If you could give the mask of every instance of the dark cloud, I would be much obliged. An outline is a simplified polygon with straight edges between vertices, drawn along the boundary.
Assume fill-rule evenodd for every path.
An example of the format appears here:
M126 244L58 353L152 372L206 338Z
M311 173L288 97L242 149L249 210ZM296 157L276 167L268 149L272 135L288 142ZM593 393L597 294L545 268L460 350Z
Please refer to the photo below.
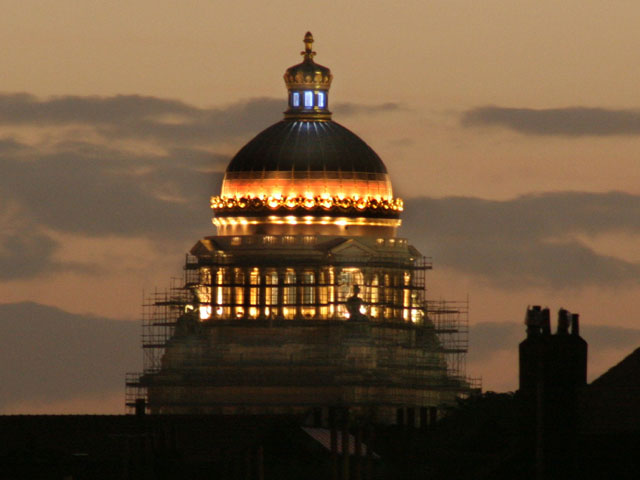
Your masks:
M0 124L45 127L75 125L93 128L107 138L151 139L163 144L176 143L206 144L225 138L255 133L265 125L277 121L285 107L282 100L258 98L235 103L223 108L198 108L177 100L135 95L120 95L111 97L81 96L68 96L40 99L32 95L22 94L0 94Z
M58 243L47 234L47 230L91 236L114 235L147 237L159 243L165 241L185 243L212 231L208 197L219 190L222 176L221 170L228 161L228 157L203 150L185 147L169 149L165 153L151 154L134 153L96 144L77 142L68 142L43 150L8 139L0 141L0 238L0 279L6 280L32 277L39 274L61 271L93 271L86 266L55 260Z
M477 275L504 288L520 288L532 286L565 287L576 287L588 285L612 286L640 281L640 265L595 252L579 240L579 235L591 235L607 233L640 233L640 196L616 192L604 193L561 192L523 196L507 201L491 201L474 198L455 197L438 199L428 198L408 199L403 218L403 235L411 238L426 255L433 256L436 265L452 268L463 273Z
M138 95L119 95L111 97L87 96L63 96L44 99L25 93L6 93L0 95L0 122L4 124L18 125L20 124L33 125L92 124L114 124L124 120L140 120L169 114L192 118L202 114L201 110L179 101Z
M208 165L222 161L210 152L181 149L158 155L133 154L95 145L77 143L63 145L51 152L41 152L26 161L20 156L3 155L0 165L0 192L2 196L18 203L25 212L25 216L36 225L48 227L60 231L90 235L143 235L175 238L191 234L198 228L205 229L209 222L208 198L219 188L222 173L206 171Z
M76 315L54 308L27 302L14 304L0 305L0 337L4 340L0 354L0 409L26 402L51 402L71 399L79 395L109 393L124 390L124 374L128 371L136 371L140 369L139 323L114 320L84 315Z
M585 136L640 135L640 109L615 109L576 107L549 109L509 108L494 106L487 106L474 108L463 113L461 117L461 124L466 127L485 126L495 126L507 128L528 135Z
M38 232L25 229L19 232L4 233L0 234L0 280L28 278L44 271L55 271L57 267L52 258L58 245L49 237Z
M396 111L404 111L408 109L397 103L390 102L374 105L357 104L348 102L341 103L337 103L332 109L336 114L345 115L371 114L378 113L384 113Z
M15 94L0 94L0 125L54 127L73 125L93 128L104 137L111 139L136 139L151 140L162 144L203 145L257 133L269 125L281 119L287 103L282 99L257 98L236 102L221 108L200 108L176 100L134 95L121 95L110 97L90 97L67 96L42 99L25 93ZM343 115L366 113L383 113L401 108L397 104L365 105L351 103L335 104L335 110Z

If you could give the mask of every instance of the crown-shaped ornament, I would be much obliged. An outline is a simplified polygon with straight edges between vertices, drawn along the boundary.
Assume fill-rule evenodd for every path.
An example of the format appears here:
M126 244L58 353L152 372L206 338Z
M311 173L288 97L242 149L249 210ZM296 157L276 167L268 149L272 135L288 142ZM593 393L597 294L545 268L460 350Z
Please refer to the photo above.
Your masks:
M329 68L325 67L314 62L313 58L316 54L311 47L314 41L312 33L308 31L304 38L305 49L301 54L304 58L303 62L287 69L284 75L285 82L288 89L312 89L329 90L333 76Z

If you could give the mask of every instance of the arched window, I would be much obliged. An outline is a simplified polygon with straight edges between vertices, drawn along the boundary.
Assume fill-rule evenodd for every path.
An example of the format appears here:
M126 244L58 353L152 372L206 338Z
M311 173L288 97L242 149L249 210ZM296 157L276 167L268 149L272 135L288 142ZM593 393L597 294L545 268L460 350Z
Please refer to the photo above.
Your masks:
M317 92L317 106L321 108L324 108L325 106L325 93L323 92Z
M300 105L300 96L299 92L293 92L292 95L292 106L295 107L299 107Z

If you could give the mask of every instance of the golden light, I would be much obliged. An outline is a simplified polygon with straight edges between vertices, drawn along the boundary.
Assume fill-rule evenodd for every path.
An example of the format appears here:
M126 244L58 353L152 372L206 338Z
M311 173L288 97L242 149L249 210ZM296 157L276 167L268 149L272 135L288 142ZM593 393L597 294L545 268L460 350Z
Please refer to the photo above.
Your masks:
M284 204L286 207L291 209L296 207L298 204L298 198L294 196L290 196L285 200Z
M200 305L199 310L199 315L201 320L206 320L210 318L212 314L212 306L210 305Z
M278 208L281 204L281 198L270 196L267 200L267 204L269 208L274 208L272 209Z
M331 210L337 208L344 210L354 209L360 212L381 210L387 212L403 212L403 201L399 198L386 198L380 199L367 197L327 196L305 197L290 195L285 198L272 196L267 197L266 201L259 197L211 197L210 204L213 211L236 210L234 209L246 210L250 209L259 210L265 206L272 210L277 210L284 207L291 210L301 207L311 211L317 208L325 210Z

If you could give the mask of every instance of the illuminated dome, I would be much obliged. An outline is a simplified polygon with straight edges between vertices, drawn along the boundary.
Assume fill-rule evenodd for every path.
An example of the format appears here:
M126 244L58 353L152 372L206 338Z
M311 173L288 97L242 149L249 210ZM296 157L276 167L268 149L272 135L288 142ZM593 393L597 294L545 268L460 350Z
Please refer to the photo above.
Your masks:
M288 68L284 76L288 92L288 109L283 120L262 131L239 151L231 161L226 171L220 196L211 197L211 205L219 235L253 234L258 232L278 234L326 234L357 235L374 232L386 236L394 234L400 223L399 214L402 209L402 200L394 198L386 167L378 155L359 137L331 119L331 113L328 109L328 93L332 78L330 70L314 62L312 49L313 37L308 31L305 38L304 62Z

